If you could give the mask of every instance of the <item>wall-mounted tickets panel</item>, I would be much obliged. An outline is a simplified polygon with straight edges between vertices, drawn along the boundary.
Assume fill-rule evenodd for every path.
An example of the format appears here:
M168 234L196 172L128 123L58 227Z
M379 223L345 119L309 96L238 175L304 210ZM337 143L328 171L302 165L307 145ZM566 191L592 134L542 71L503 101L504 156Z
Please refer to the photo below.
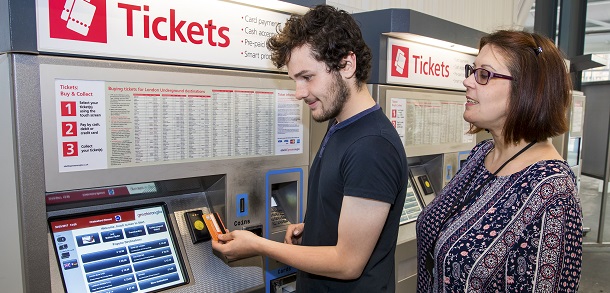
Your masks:
M395 126L405 146L406 151L409 157L454 152L471 149L474 145L474 136L466 133L470 126L463 118L465 98L462 92L445 91L394 86L374 85L373 90L378 98L378 103L384 107L387 116Z
M48 192L62 190L189 177L195 172L198 176L227 173L229 162L248 162L262 168L267 164L275 166L307 165L309 147L305 142L308 131L309 119L301 102L294 99L294 83L284 75L141 64L133 65L117 62L88 61L77 59L42 57L40 71L46 188Z

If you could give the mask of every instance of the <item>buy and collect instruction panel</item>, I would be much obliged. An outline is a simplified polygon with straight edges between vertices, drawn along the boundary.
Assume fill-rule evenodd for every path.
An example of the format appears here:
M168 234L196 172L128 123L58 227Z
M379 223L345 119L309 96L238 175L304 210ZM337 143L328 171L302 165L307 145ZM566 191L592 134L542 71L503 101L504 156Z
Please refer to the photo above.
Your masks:
M59 172L79 171L184 161L210 160L224 158L299 154L303 152L303 131L302 102L295 99L294 91L288 90L211 86L89 80L55 79L58 154Z

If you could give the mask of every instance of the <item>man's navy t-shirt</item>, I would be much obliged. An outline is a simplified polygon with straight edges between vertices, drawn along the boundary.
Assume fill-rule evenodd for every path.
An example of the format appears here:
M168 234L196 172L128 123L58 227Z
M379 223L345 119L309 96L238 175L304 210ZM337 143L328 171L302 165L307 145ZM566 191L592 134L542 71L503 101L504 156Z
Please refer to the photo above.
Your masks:
M405 150L396 130L377 104L376 106L331 127L327 133L309 172L309 179L305 227L302 238L302 245L313 246L333 246L337 244L339 218L344 195L372 199L389 203L391 207L380 237L362 274L358 279L345 281L320 276L299 271L297 282L297 292L394 292L395 281L394 258L400 218L405 198L408 176L408 170ZM362 215L362 221L366 221L367 215Z

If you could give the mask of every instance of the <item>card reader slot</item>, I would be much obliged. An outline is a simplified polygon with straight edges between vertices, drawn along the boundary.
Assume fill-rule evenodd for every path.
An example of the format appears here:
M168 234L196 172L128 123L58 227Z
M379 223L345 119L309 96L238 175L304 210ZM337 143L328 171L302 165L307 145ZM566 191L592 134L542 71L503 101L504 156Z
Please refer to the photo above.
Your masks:
M194 211L189 211L184 213L185 218L191 239L193 244L210 240L211 236L203 218L203 212L200 210L196 210Z

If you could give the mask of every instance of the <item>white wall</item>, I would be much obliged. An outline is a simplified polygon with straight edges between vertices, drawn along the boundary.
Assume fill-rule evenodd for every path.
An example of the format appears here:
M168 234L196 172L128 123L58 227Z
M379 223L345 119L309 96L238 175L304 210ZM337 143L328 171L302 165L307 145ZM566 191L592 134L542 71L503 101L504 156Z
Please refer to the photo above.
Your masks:
M533 4L534 0L379 0L375 1L363 0L330 0L325 3L352 13L391 8L405 8L414 10L485 32L491 32L497 29L503 29L512 28L521 29Z

